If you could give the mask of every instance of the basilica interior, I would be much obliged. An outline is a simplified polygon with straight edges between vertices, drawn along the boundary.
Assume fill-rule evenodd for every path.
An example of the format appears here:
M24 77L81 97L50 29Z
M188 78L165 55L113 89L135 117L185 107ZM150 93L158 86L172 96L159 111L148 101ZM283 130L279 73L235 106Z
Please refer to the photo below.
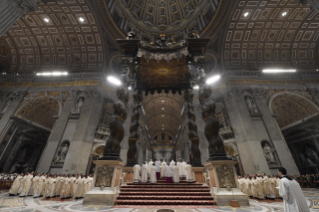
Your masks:
M294 176L319 173L319 2L312 0L1 0L0 5L0 173L19 173L24 172L73 174L80 173L87 175L97 173L99 161L120 161L124 165L114 176L123 176L123 182L133 182L133 166L152 160L184 161L192 165L196 182L207 182L202 173L207 173L214 188L213 173L207 164L211 161L233 161L235 176L242 176L246 173L276 175L278 167L285 167L289 175Z

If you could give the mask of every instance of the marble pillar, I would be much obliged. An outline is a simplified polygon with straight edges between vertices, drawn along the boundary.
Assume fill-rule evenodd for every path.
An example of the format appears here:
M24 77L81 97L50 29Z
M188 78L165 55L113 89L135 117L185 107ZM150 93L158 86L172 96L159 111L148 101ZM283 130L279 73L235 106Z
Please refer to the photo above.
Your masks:
M40 173L49 172L54 157L57 149L58 148L66 126L68 122L69 116L75 100L70 94L66 100L65 99L64 105L60 114L51 131L51 133L47 142L47 144L40 160L36 172Z

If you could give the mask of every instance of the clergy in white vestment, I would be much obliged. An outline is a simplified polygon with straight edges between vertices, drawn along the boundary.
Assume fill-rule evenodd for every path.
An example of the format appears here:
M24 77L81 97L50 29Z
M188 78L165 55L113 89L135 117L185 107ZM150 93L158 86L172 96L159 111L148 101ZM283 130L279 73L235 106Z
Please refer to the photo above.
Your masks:
M179 183L179 170L178 166L174 166L172 169L173 175L173 179L174 183Z
M148 173L150 176L152 166L153 166L154 163L151 158L150 161L148 163Z
M179 177L186 177L186 165L187 165L185 161L183 159L183 162L181 164L181 176Z
M71 192L71 184L72 178L71 180L72 176L70 174L69 176L65 178L63 187L62 188L60 196L61 199L64 199L69 197Z
M50 184L50 188L49 197L54 197L56 196L55 191L56 191L57 177L58 176L54 175L53 178L50 178L49 183Z
M89 178L88 188L90 192L92 190L94 177L91 175L89 175L88 180Z
M167 165L166 170L166 183L173 183L173 178L172 167L169 165Z
M75 196L74 194L75 199L78 199L83 197L83 188L84 178L82 177L78 177L80 178L77 178L75 185Z
M177 166L179 170L179 176L182 177L182 172L181 165L182 163L181 162L177 162Z
M50 179L51 179L48 174L45 180L45 183L44 196L48 198L49 196L50 198L50 186L51 188Z
M133 183L138 183L140 179L140 172L141 168L137 163L133 168L133 173L134 171L133 176Z
M63 177L60 173L60 175L57 175L56 181L57 180L55 191L55 195L58 196L60 196L61 187L64 181L63 182Z
M32 179L33 189L33 194L32 192L33 196L36 196L39 184L40 176L40 174L38 174Z
M144 165L143 163L142 170L142 174L141 172L142 178L141 182L143 183L147 183L148 179L148 165L146 161Z
M170 165L172 168L175 166L175 161L173 160L171 160Z
M161 162L157 159L155 163L156 169L156 178L159 179L161 178Z
M22 190L20 194L20 197L28 196L28 194L30 190L32 185L33 173L32 171L31 173L27 173L27 174L24 178L24 182Z
M154 166L151 167L150 179L150 183L156 183L157 182L156 173L156 167Z
M43 175L39 177L37 189L35 193L34 197L38 197L43 196L45 185L46 178L46 174L43 174Z
M287 212L308 212L310 211L303 193L298 182L297 182L285 174L287 174L286 168L281 167L277 169L279 176L283 178L280 179L279 186L279 193L282 198L283 198L284 202L284 211Z
M186 181L189 182L193 182L193 181L192 166L189 164L187 164L185 168L186 174Z
M20 187L21 186L21 182L23 179L24 177L22 172L21 175L20 175L15 179L13 184L10 189L9 194L11 196L17 195Z
M164 177L166 177L166 172L167 162L166 164L165 160L163 160L161 168L161 175L162 179Z

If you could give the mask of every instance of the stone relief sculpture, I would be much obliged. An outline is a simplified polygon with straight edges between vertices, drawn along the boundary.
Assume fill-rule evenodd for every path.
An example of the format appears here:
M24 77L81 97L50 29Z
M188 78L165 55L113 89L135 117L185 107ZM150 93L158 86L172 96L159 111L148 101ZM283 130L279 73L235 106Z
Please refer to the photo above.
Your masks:
M6 103L6 104L2 110L0 114L4 114L7 110L11 104L12 100L13 99L9 99Z
M236 186L234 178L234 173L232 168L231 167L223 166L224 167L220 167L216 168L216 170L220 187L221 188L225 188L229 191L232 189L230 188L235 188Z
M77 102L74 107L72 111L72 114L80 114L82 106L83 106L84 102L84 97L80 97L77 101Z
M311 148L308 146L307 145L305 153L307 156L313 163L318 164L319 162L318 154Z
M255 102L252 97L248 96L246 96L245 99L246 104L248 108L250 114L259 114L259 111L255 103Z
M62 143L53 161L54 164L60 163L64 163L69 147L70 143L67 141L66 141Z
M106 187L110 187L112 182L113 170L113 168L109 167L105 165L106 166L100 167L99 166L97 173L97 177L96 186L101 187L101 186Z

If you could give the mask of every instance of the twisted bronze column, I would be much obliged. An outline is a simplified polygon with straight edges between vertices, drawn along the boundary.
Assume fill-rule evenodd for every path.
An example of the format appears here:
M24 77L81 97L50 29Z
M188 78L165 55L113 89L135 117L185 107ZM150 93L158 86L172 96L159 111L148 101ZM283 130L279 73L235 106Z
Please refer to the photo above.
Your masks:
M184 99L186 102L186 107L188 120L187 124L188 128L188 136L191 142L190 149L193 157L192 158L192 166L197 167L198 167L202 166L201 161L201 153L199 149L199 139L197 133L197 126L195 122L196 117L195 116L192 102L193 100L194 95L192 91L193 90L186 90L184 95Z
M141 108L142 95L137 92L135 93L134 93L133 97L135 105L133 109L133 114L131 118L130 136L129 139L129 147L127 155L127 167L132 167L137 164L137 149L136 144L139 138L139 134L138 131L140 124L139 120L140 116L139 112L140 106Z

